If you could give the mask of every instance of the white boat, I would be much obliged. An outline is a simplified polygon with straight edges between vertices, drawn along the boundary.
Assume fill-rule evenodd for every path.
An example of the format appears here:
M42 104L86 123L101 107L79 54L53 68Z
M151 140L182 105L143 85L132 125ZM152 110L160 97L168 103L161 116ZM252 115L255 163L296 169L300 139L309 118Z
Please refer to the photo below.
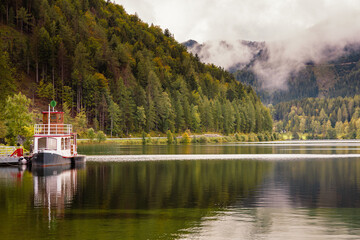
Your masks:
M77 154L77 148L76 133L72 133L72 125L68 124L64 124L64 112L50 111L50 105L49 110L42 112L43 116L43 124L35 124L34 129L34 145L33 154L31 158L31 164L34 166L45 167L61 165L73 164L77 162L85 162L85 156Z

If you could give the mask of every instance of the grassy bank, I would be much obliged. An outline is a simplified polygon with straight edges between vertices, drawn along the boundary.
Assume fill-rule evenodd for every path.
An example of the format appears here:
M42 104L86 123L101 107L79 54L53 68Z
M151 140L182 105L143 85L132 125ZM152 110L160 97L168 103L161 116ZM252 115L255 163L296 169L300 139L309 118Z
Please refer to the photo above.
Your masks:
M269 141L282 140L279 134L261 133L256 134L252 133L248 134L238 133L231 135L225 136L218 134L202 134L200 135L190 134L186 132L180 135L170 134L166 136L161 136L153 137L149 134L141 137L127 138L108 138L100 140L96 139L90 140L88 139L78 140L78 144L83 144L106 143L112 144L131 145L140 145L144 144L155 145L178 144L199 143L216 143L239 142L256 142Z

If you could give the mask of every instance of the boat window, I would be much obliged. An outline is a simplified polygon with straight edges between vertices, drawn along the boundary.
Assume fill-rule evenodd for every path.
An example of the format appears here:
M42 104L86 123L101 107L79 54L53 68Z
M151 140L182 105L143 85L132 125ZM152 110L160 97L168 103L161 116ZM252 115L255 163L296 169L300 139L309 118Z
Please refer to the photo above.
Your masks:
M39 138L38 141L38 147L39 151L41 149L43 149L41 150L46 149L46 138Z
M63 137L61 140L61 149L64 150L65 150L65 140Z
M57 140L54 138L47 138L43 137L45 138L39 138L38 143L38 149L41 150L57 150Z
M65 140L65 149L70 149L70 140L71 139L67 138Z
M50 114L50 117L51 121L50 119L51 123L56 123L57 118L56 114Z
M57 150L57 140L54 138L48 138L47 141L47 149L52 150Z

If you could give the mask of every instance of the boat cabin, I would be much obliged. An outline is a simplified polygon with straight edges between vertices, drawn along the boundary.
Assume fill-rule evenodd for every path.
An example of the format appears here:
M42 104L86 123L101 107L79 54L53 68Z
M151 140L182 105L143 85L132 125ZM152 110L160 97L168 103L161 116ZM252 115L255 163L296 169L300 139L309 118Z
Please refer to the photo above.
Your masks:
M36 124L34 131L34 149L33 153L46 152L50 152L59 154L64 157L71 157L77 155L76 144L76 134L72 132L72 125L68 124L64 124L64 112L50 111L43 111L43 124Z

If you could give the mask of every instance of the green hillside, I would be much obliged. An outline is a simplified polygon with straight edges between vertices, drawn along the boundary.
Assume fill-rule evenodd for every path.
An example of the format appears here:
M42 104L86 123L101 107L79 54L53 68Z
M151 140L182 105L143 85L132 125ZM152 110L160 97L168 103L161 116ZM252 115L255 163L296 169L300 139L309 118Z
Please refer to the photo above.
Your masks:
M145 131L165 132L169 130L179 132L189 129L194 132L214 131L227 134L237 132L260 132L272 130L272 121L268 109L264 107L254 91L237 82L231 74L220 68L202 63L175 40L169 30L145 23L136 15L128 15L122 6L101 0L22 0L11 1L5 0L0 2L0 48L2 53L0 57L0 113L6 113L6 101L8 97L20 91L32 100L32 110L45 110L47 105L53 98L60 104L60 108L71 115L68 121L76 121L77 130L81 134L88 126L115 136L122 136ZM5 137L9 119L6 114L0 114L0 138Z

